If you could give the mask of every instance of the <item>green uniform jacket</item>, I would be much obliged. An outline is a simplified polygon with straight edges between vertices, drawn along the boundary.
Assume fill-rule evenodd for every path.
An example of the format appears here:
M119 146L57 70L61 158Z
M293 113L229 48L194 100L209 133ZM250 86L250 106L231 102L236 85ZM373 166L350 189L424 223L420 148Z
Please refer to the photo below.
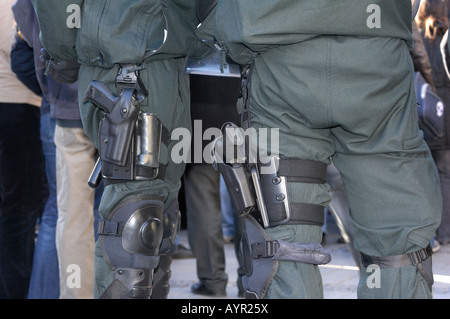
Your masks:
M57 61L75 59L81 64L80 74L78 78L79 90L80 111L86 133L98 146L98 129L104 112L90 103L82 103L87 86L93 80L102 81L114 92L118 64L145 64L146 70L141 72L141 77L150 94L148 98L144 101L146 105L152 105L152 109L141 104L143 111L156 113L168 129L173 129L172 125L182 125L173 123L170 114L176 111L166 109L168 105L172 106L180 91L173 85L175 73L183 69L183 61L195 37L195 30L199 22L196 13L196 0L32 0L37 13L41 29L41 41L53 59ZM157 71L149 64L171 63L165 68L159 66ZM188 94L189 88L183 81L182 94ZM164 86L165 90L156 89L156 86ZM177 70L173 69L176 62ZM169 87L175 90L169 92Z
M410 0L305 0L273 1L251 0L219 0L216 15L216 36L236 63L249 64L257 54L264 52L274 46L298 43L322 35L341 35L375 37L392 37L404 39L411 47L412 43L412 34L411 30L412 12Z
M177 0L117 0L113 1L101 0L32 0L37 12L42 32L41 39L45 48L55 60L63 60L78 57L80 64L105 68L111 67L116 63L133 63L138 64L159 59L184 56L192 42L195 28L198 22L195 12L195 1ZM82 22L77 25L78 20Z

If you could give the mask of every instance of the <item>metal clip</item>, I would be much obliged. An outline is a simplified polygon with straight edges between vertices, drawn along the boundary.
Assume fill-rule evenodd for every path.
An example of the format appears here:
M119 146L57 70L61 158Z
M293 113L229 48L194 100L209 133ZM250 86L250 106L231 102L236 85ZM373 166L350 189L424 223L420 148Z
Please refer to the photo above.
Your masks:
M119 91L120 96L122 90L131 89L133 90L133 98L140 102L144 100L148 96L148 92L144 85L140 79L138 70L143 69L133 64L125 64L120 66L116 78L116 86Z
M138 76L136 70L135 72L136 66L137 65L128 64L124 64L126 65L123 65L119 68L118 73L116 77L116 83L117 87L122 87L124 84L127 88L131 83L133 87L137 82Z

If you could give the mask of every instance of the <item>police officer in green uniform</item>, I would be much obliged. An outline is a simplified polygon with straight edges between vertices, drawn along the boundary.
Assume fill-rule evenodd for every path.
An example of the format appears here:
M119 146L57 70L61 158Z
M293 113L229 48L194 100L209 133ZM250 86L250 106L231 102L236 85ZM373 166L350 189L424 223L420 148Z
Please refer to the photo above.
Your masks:
M247 155L245 166L250 173L248 189L253 189L256 200L242 212L246 219L245 241L243 246L246 268L244 283L248 298L322 298L323 293L321 276L317 265L330 262L330 255L319 245L322 235L323 209L330 200L324 173L331 160L341 173L349 203L356 249L363 254L358 298L428 298L432 296L431 250L429 244L441 218L441 197L437 171L417 124L415 92L413 86L413 67L409 51L413 44L411 32L412 8L410 0L387 1L377 0L307 0L301 1L219 0L215 15L215 34L222 51L243 67L241 112L243 128L277 128L280 138L270 141L279 147L279 154L268 159L275 162L276 172L261 172L268 160L257 159L252 163ZM228 182L237 193L244 189L242 180L234 185L232 177ZM238 167L233 165L235 181L239 179Z
M174 240L179 227L178 193L185 164L175 164L171 159L171 150L176 141L172 141L170 135L174 128L182 127L190 129L190 123L188 75L183 73L184 61L198 22L194 1L164 0L157 1L145 0L86 1L80 0L42 0L33 2L39 18L43 44L47 52L43 56L49 71L61 80L69 82L78 79L80 108L84 127L87 134L94 142L100 154L100 159L93 173L92 184L96 182L95 176L103 177L106 186L100 205L99 239L96 248L96 272L95 298L166 298L169 291L170 266L175 246Z

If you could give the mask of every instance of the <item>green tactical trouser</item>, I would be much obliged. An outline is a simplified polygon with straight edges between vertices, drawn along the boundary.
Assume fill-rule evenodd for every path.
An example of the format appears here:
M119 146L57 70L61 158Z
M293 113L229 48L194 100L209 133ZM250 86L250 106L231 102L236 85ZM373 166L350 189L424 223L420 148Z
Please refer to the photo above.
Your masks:
M322 36L298 44L276 47L256 57L250 84L250 126L256 128L267 127L279 128L279 150L281 158L301 158L328 163L332 160L342 175L350 207L356 249L370 256L393 256L418 251L430 243L441 218L441 198L438 173L417 124L416 102L413 84L413 68L407 45L404 41L392 38ZM362 267L358 298L431 298L431 290L415 265L406 267L381 269L379 289L367 284L371 272ZM321 275L316 265L282 261L268 291L266 298L323 298ZM327 185L288 183L290 202L321 204L325 207L330 200ZM281 239L298 242L321 242L321 230L319 226L289 226L270 227L267 232L272 239Z
M176 128L186 128L190 130L191 126L189 103L190 98L188 77L183 73L184 59L170 60L156 61L145 65L145 69L140 72L140 76L149 93L148 97L141 103L141 111L149 113L155 113L170 133ZM101 219L107 219L108 215L117 203L128 197L136 195L149 195L162 197L166 208L178 200L178 192L181 186L181 178L185 167L185 163L177 164L171 161L170 152L177 141L170 141L167 152L161 153L161 161L168 162L164 178L151 181L133 181L105 186L99 209ZM82 102L85 89L93 79L103 82L114 92L116 92L115 83L117 68L106 69L82 67L80 71L79 86L79 97ZM114 276L111 269L104 259L99 242L97 242L95 256L95 290L94 295L97 299L113 280ZM90 104L81 105L81 115L86 132L97 145L98 127L102 113L94 105Z

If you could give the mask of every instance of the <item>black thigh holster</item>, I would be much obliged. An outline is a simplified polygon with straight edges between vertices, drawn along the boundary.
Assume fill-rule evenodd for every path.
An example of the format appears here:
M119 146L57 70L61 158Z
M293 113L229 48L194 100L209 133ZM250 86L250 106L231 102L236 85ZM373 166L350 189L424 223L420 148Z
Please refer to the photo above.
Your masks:
M226 123L223 128L223 134L214 141L212 149L213 166L222 174L234 206L244 219L245 226L241 244L241 252L245 266L245 274L243 282L247 298L264 298L270 284L276 272L280 261L288 261L320 265L328 263L331 259L330 253L324 249L319 243L292 243L280 240L271 240L264 229L284 225L309 225L322 226L324 222L324 207L320 205L304 203L291 202L288 192L288 182L324 184L326 180L326 173L327 165L316 161L297 159L282 159L276 156L252 156L246 143L247 139L241 134L242 130L232 123Z
M95 80L90 83L85 93L83 101L92 103L104 112L99 125L98 148L100 158L89 180L89 185L95 187L101 178L105 178L105 184L139 180L145 180L164 179L167 162L167 148L170 138L170 132L164 127L156 114L142 112L139 105L149 94L140 79L137 66L126 64L120 66L116 79L116 85L117 93L113 93L104 83Z

